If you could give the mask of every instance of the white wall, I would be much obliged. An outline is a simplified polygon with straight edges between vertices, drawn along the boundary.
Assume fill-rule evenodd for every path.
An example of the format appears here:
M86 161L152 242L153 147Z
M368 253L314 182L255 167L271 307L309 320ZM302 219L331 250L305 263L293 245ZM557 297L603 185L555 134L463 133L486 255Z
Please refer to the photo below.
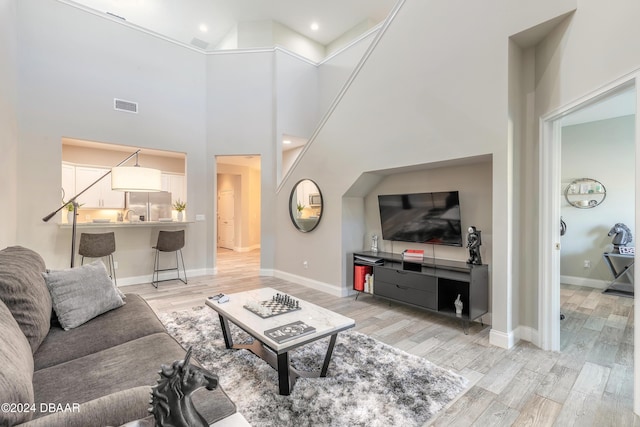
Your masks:
M493 158L492 180L493 244L492 250L493 326L500 345L509 345L513 327L510 296L513 285L510 275L512 256L508 249L512 236L505 227L514 213L509 193L512 154L507 143L508 115L508 36L568 11L576 2L550 2L494 1L475 4L459 1L438 3L407 0L398 15L326 124L282 187L277 200L277 270L299 278L316 280L342 294L347 288L345 271L349 252L362 249L363 236L344 236L352 229L344 224L365 220L349 216L358 209L341 209L342 197L363 172L491 154ZM314 233L296 233L286 215L287 198L293 184L303 177L315 180L325 195L326 206L321 223ZM309 261L309 269L302 268L303 257ZM345 242L360 242L357 246L344 246ZM353 227L356 233L361 233L361 227ZM340 271L326 266L341 266ZM465 14L458 13L464 6Z
M275 208L270 195L275 193L276 183L275 117L274 78L274 52L262 52L260 53L235 53L224 55L207 55L207 113L206 122L207 128L206 157L208 165L208 174L202 177L201 186L208 189L205 200L208 205L206 214L210 218L215 218L216 185L215 180L216 168L215 155L261 155L261 181L262 204L260 213L261 245L261 267L266 270L272 269L274 264L275 227L274 222ZM209 253L215 254L214 240L215 220L207 232L208 249ZM213 268L214 256L207 261L208 268Z
M575 283L602 287L613 279L601 256L611 244L612 238L607 234L613 225L620 222L626 224L631 230L634 237L631 246L636 246L635 219L635 187L633 179L635 168L635 115L617 118L564 127L562 131L562 179L563 187L573 180L587 177L600 181L607 190L606 198L601 205L591 209L580 209L572 206L563 198L561 205L561 214L568 227L567 232L562 238L561 265L561 275ZM584 260L591 261L591 268L583 268Z
M435 258L467 261L470 252L465 248L468 226L474 226L482 232L482 241L481 254L483 263L492 265L492 165L490 160L482 158L469 164L434 168L416 171L392 174L384 177L364 198L365 208L365 224L368 236L374 233L380 236L379 251L400 253L405 249L422 249L429 258L435 253ZM401 242L394 242L382 240L378 201L378 194L404 194L441 191L459 191L462 226L463 247L457 247Z
M16 0L0 0L0 58L3 58L0 62L0 153L0 181L2 185L0 192L0 200L3 206L0 213L0 249L17 243L17 224L18 204L17 181L18 168L17 159L18 144L16 102L17 72L16 7Z
M640 67L640 46L633 41L640 35L640 29L636 24L640 16L640 9L638 3L622 0L617 0L605 4L593 1L581 1L577 12L559 25L535 49L535 71L534 110L528 118L536 123L529 133L531 141L538 141L538 121L540 117L577 100ZM536 284L527 283L525 290L527 300L533 304L537 303L538 291ZM524 253L537 254L539 249L537 239L532 239L523 243ZM524 182L537 183L539 179L538 168L534 167L524 175ZM524 207L528 212L538 212L538 199L534 197L528 200ZM526 148L533 159L537 159L539 152L539 144L534 142ZM531 264L536 274L529 280L537 282L537 272L538 264L533 260L528 260L523 257L520 262ZM533 231L537 236L538 230L537 221L532 223ZM537 316L531 325L537 328Z
M53 0L21 0L17 5L17 27L20 52L19 59L18 110L19 132L18 159L18 192L26 196L18 200L17 242L38 251L46 261L49 268L68 267L70 240L70 230L58 228L54 222L44 223L41 218L60 205L60 186L61 138L68 137L133 146L183 151L188 157L187 182L200 182L206 174L205 147L205 57L201 54ZM117 256L120 266L119 275L142 276L151 274L153 233L147 229L117 235ZM204 268L206 257L205 245L206 223L199 222L188 226L185 261L189 269ZM190 215L204 212L206 205L205 188L189 185ZM113 111L113 97L139 102L139 115Z
M366 19L361 22L334 40L326 46L326 51L327 57L343 48L347 45L353 42L353 40L357 39L367 32L377 24L376 22L370 19Z
M273 44L283 47L315 62L320 62L326 55L326 51L325 46L298 33L287 27L277 22L273 22Z
M282 147L282 135L294 135L305 138L309 138L319 121L319 111L318 98L320 90L318 79L318 68L314 65L301 60L285 52L278 50L275 54L275 87L276 95L274 100L275 104L276 124L276 148L280 154ZM282 155L278 155L277 173L279 182L284 168Z
M258 21L248 21L238 23L236 35L237 39L237 48L245 49L254 48L263 48L277 46L283 47L312 61L319 62L325 57L326 51L324 46L310 39L275 21L269 20L260 20Z
M319 65L318 82L320 88L318 101L320 114L324 114L326 112L338 93L340 91L369 46L375 37L375 32L365 37L352 45L347 49L340 51L324 61Z

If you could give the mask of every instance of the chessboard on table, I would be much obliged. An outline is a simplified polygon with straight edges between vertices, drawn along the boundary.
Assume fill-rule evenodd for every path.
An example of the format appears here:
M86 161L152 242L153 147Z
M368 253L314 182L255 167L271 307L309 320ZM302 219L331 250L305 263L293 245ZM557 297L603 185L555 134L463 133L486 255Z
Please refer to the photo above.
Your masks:
M262 318L268 318L287 313L302 309L300 308L299 301L292 298L285 294L275 294L271 300L265 300L257 303L244 305L243 307Z

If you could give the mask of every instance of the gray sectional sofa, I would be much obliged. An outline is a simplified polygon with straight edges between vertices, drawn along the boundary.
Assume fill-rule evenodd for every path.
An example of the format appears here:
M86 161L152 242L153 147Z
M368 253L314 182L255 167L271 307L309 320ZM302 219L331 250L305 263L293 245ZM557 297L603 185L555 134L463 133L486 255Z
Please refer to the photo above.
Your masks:
M43 275L45 263L37 253L23 247L15 246L0 250L0 405L0 426L39 426L56 427L118 426L148 416L150 387L156 383L160 366L184 358L186 352L167 332L152 310L140 296L128 293L124 299L125 304L96 317L79 326L66 330L56 324L56 316L52 312L52 299ZM215 391L201 390L194 395L194 404L211 424L236 412L236 407L219 386Z

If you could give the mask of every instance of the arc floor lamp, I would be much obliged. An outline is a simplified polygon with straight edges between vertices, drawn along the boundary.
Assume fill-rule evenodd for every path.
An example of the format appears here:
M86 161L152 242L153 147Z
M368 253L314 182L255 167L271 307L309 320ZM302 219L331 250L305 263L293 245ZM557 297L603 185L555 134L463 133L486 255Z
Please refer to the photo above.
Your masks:
M139 192L154 192L161 191L161 174L160 170L156 169L140 167L138 163L138 154L142 150L138 149L89 185L65 202L60 207L43 218L43 222L47 222L66 206L71 203L73 207L71 254L70 266L74 268L76 234L77 226L77 210L79 206L77 198L110 174L112 190L118 191ZM122 166L135 156L136 161L134 166Z

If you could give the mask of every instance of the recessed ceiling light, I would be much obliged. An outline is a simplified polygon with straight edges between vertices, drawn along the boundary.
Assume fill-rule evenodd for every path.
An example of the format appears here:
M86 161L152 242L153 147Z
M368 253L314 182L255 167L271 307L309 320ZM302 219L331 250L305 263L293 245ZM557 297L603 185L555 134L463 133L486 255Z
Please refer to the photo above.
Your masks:
M291 141L289 140L283 140L283 144L291 144Z
M201 24L199 27L199 29L201 32L206 33L208 30L208 28L205 24Z
M319 24L315 22L313 22L310 26L311 30L316 31L319 29Z

